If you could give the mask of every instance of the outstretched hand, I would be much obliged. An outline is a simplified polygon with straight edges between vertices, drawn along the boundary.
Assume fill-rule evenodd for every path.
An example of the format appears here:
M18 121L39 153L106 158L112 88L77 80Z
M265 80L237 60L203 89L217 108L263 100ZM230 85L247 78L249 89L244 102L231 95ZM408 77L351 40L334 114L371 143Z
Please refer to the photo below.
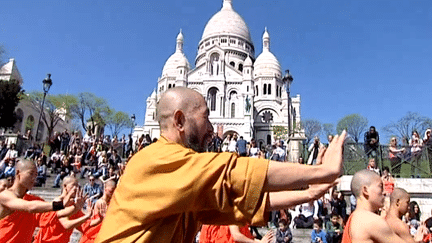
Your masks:
M319 155L317 159L317 161L319 157L321 162L322 160L322 165L329 169L329 170L333 172L334 177L333 180L337 179L341 173L343 168L343 146L345 139L346 135L346 131L344 130L341 135L336 135L326 150L320 151L321 157L321 159Z
M273 230L269 230L266 234L260 241L260 242L265 243L269 243L273 242L275 234L275 233Z
M76 209L82 209L88 197L88 195L84 193L82 189L78 189L78 190L75 197L75 205Z

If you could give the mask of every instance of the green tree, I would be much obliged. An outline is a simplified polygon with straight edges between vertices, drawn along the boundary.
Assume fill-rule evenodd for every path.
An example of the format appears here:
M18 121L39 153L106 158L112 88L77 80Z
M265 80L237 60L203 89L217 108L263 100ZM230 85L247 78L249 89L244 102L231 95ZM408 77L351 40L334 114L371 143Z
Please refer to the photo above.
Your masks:
M111 130L112 136L113 137L118 135L122 129L129 128L133 128L134 124L134 123L131 119L127 113L120 111L115 111L114 109L110 109L107 116L105 120L107 127Z
M24 91L18 81L14 80L0 80L0 127L5 129L12 128L17 120L16 114L15 113L15 109L23 95Z
M306 144L309 144L312 139L316 136L318 136L322 129L322 125L321 122L315 119L305 119L301 121L301 126L304 131L306 139Z
M273 134L276 139L286 139L287 135L287 128L284 126L274 126L272 127L273 131Z
M325 136L334 135L335 135L336 132L335 131L334 124L330 123L324 123L322 127L323 127L323 131L325 134Z
M78 98L77 103L71 106L71 111L74 117L81 121L82 128L86 131L88 130L86 122L90 121L93 128L99 122L94 119L100 117L98 118L104 119L108 114L110 109L107 102L104 98L98 97L95 94L87 92L83 92L78 94Z
M61 120L64 120L71 117L70 107L77 103L77 98L73 95L66 95L60 94L58 95L50 95L46 96L46 97L43 109L44 111L42 114L41 120L45 125L47 129L48 133L48 137L52 137L51 136L55 128ZM26 99L30 102L32 108L39 114L40 114L42 108L43 94L42 92L33 92L28 95Z
M352 137L352 138L357 144L362 134L366 131L368 124L368 119L359 114L351 114L344 117L338 121L337 128L337 132L340 133L344 130L346 130L348 134Z
M424 133L426 129L432 127L432 119L426 117L414 112L409 112L401 118L396 122L392 122L384 127L383 126L383 130L387 135L392 136L396 136L401 138L408 142L409 138L410 138L413 131L416 130L420 135Z

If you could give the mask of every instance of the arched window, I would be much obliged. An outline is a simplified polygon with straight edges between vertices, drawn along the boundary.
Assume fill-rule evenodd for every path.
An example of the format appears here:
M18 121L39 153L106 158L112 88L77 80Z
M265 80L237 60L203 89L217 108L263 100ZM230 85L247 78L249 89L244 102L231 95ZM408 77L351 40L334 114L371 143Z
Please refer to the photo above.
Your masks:
M207 97L208 97L208 102L209 102L208 106L209 106L211 111L215 111L216 109L216 95L218 91L218 89L214 87L210 88L212 89L209 89Z
M268 93L270 96L271 92L271 84L268 84Z
M243 70L243 64L239 64L238 69L238 70L242 72Z
M35 121L34 117L31 115L29 116L28 116L25 122L25 131L26 133L29 129L32 133L34 127Z
M267 84L264 84L263 89L263 94L266 95L267 93Z
M231 106L231 118L235 118L235 103L232 103Z
M175 85L175 84L173 84L172 86L174 89Z
M171 84L169 84L168 87L169 90L171 88Z
M259 94L259 90L258 85L255 86L256 90L256 94L258 97Z
M267 135L267 145L270 145L271 143L271 135Z
M230 65L233 67L235 67L235 63L232 61L231 60Z

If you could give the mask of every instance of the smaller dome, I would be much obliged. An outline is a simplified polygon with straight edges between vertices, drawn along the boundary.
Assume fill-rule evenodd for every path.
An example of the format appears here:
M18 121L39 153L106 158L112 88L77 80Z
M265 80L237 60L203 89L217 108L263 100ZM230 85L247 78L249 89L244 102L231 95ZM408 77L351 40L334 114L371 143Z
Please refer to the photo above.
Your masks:
M248 55L244 63L244 67L251 66L253 66L253 64L252 60L249 55Z
M255 75L271 75L275 74L277 76L281 77L281 67L279 62L275 56L270 51L270 37L268 33L267 28L265 28L265 31L263 35L263 51L256 59L254 65L254 71Z
M180 32L177 37L176 42L176 49L175 53L171 55L165 63L165 64L162 71L162 77L167 76L176 76L177 74L177 68L180 67L185 67L189 70L190 69L190 65L184 53L183 52L183 35L181 29Z
M184 53L180 52L176 52L170 56L163 67L162 76L176 76L177 74L177 68L186 66L188 70L189 68L190 70L190 66L188 61Z
M254 64L254 73L258 75L261 74L269 74L273 73L279 76L281 75L281 67L279 62L275 56L269 51L263 51L257 58Z

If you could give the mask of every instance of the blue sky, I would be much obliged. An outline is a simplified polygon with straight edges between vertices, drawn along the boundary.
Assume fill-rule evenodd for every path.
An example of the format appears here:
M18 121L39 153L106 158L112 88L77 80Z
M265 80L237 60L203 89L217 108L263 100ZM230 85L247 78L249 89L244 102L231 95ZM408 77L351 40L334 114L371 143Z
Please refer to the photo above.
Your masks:
M432 1L372 0L342 1L280 0L233 0L234 8L245 20L249 27L257 55L263 50L261 38L266 25L271 36L271 49L280 62L283 69L289 69L295 78L291 91L292 95L301 94L302 100L301 114L303 119L314 118L324 123L335 123L346 114L359 113L368 118L370 125L375 125L378 129L412 111L432 118L430 87L432 78ZM14 57L24 80L25 91L42 90L42 81L48 73L52 73L53 85L49 93L78 93L84 91L92 92L107 99L112 107L130 114L135 113L139 125L144 124L145 100L155 87L165 62L175 49L175 39L181 27L185 38L184 50L191 64L193 64L201 36L206 23L222 7L222 0L99 1L26 0L3 0L0 9L0 42L7 50L8 57Z

